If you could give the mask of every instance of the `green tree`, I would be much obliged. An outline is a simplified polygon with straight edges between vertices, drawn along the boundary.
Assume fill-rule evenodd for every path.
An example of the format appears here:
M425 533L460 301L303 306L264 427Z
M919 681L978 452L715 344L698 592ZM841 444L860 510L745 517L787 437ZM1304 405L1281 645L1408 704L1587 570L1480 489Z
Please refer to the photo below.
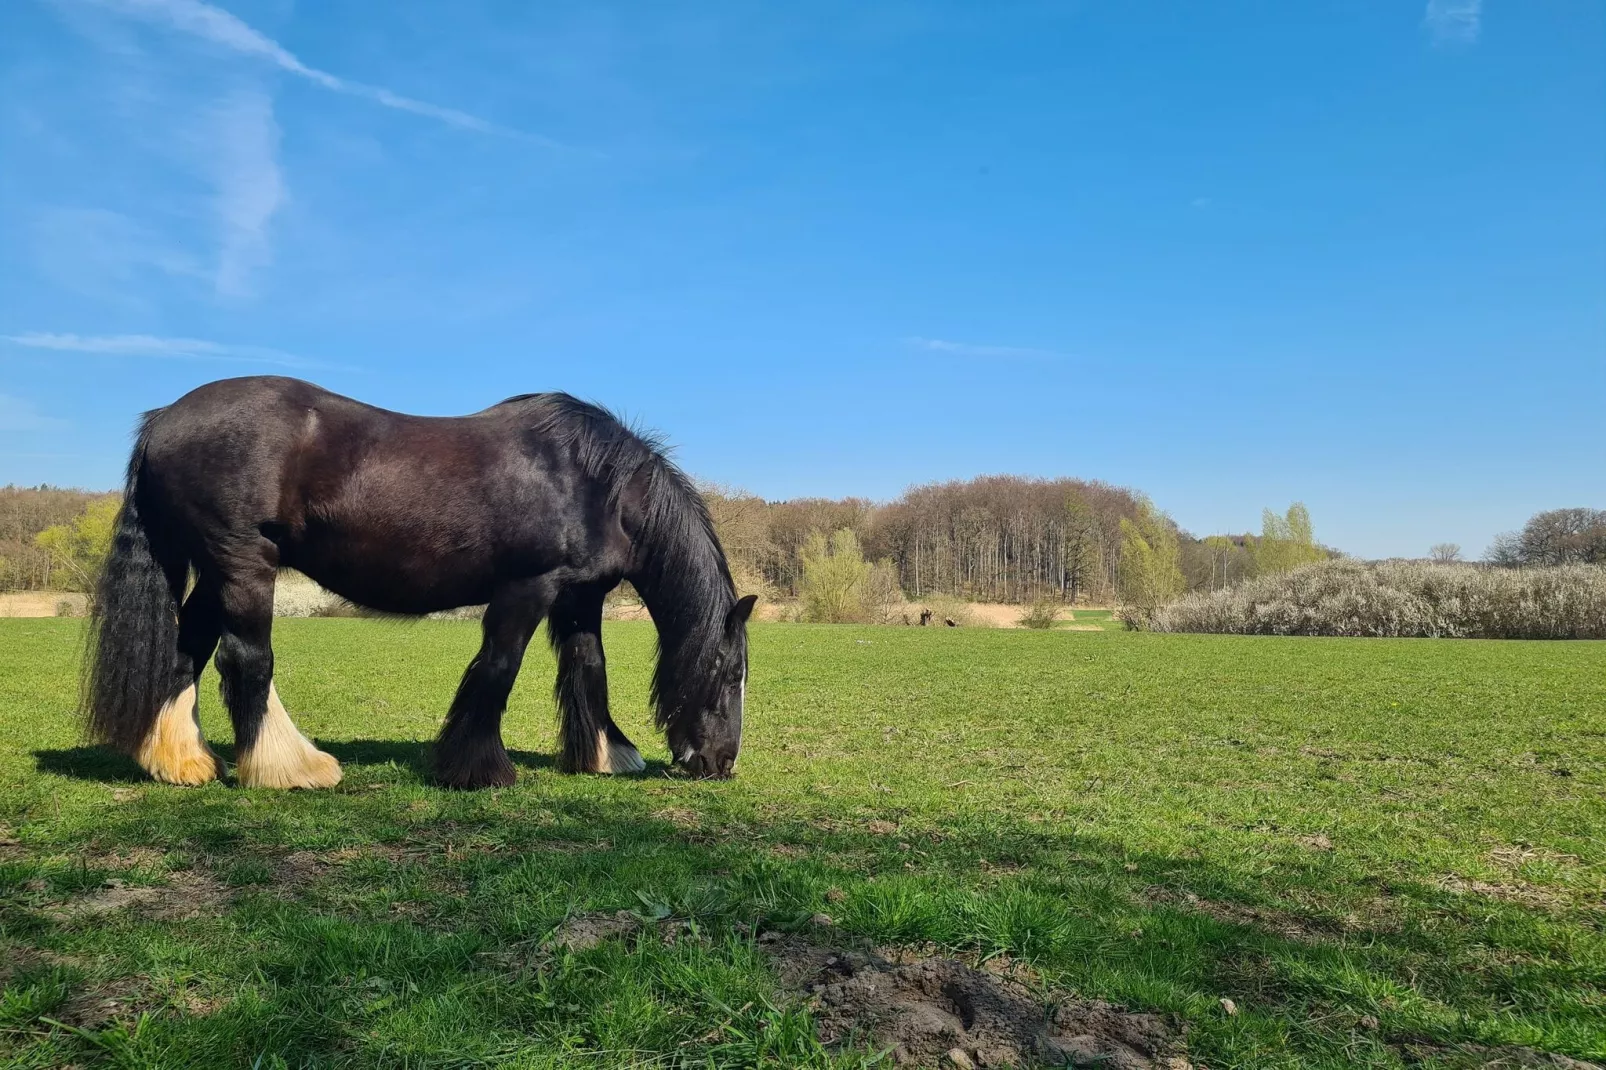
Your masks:
M1269 509L1264 510L1262 534L1252 548L1255 575L1270 575L1289 571L1302 565L1324 560L1328 555L1315 543L1310 515L1303 503L1295 502L1289 507L1285 516L1280 516Z
M1137 519L1122 518L1120 526L1122 540L1118 576L1121 599L1128 612L1128 621L1141 626L1154 612L1183 593L1185 582L1180 565L1180 553L1177 537L1169 520L1145 501L1140 503Z
M111 547L121 503L115 497L92 502L83 513L69 522L48 527L35 536L35 544L51 556L51 574L48 584L62 590L91 592L102 565Z
M801 551L802 573L801 592L804 618L809 621L829 623L853 622L863 619L866 591L872 568L865 560L857 537L851 529L842 528L828 538L820 531L811 532Z

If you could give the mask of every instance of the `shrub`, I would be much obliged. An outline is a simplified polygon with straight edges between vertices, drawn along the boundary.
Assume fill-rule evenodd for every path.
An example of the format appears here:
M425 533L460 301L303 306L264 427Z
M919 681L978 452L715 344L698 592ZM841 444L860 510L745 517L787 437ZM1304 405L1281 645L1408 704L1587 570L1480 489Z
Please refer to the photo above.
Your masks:
M884 558L871 566L865 580L861 598L862 618L872 624L893 624L902 619L908 602L899 584L898 571L892 560Z
M1158 610L1186 588L1180 568L1180 555L1177 537L1169 521L1143 501L1136 521L1122 517L1120 524L1122 542L1118 573L1123 618L1130 627L1143 627Z
M35 545L50 555L51 569L48 582L60 590L92 592L106 555L110 552L121 504L117 498L103 498L91 502L82 513L71 521L46 528L34 538Z
M1030 605L1017 621L1022 627L1031 629L1044 630L1053 628L1059 616L1060 607L1058 603L1050 600L1038 600Z
M864 620L864 593L872 568L864 559L856 536L851 529L844 528L827 537L820 531L812 532L802 550L803 573L801 597L804 619L812 622L825 623L857 622Z
M1606 638L1606 566L1574 565L1543 569L1489 569L1473 565L1400 562L1364 563L1340 560L1308 565L1283 574L1259 577L1229 590L1191 595L1158 610L1147 623L1155 631L1291 635L1533 639Z

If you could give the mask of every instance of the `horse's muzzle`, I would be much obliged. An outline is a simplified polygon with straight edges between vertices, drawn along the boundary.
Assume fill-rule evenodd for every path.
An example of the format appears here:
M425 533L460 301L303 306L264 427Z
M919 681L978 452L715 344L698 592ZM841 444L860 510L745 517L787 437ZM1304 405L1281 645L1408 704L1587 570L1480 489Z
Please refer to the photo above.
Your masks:
M684 762L680 763L681 769L688 775L696 779L730 779L734 774L735 754L731 753L707 756L701 753L694 753Z

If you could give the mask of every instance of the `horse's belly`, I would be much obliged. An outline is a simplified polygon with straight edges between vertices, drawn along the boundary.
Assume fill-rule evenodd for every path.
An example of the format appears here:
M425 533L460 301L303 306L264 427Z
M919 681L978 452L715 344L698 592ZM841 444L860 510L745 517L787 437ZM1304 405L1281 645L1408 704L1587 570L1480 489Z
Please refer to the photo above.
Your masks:
M489 552L472 546L442 547L398 536L384 539L345 539L328 535L285 548L282 563L303 572L330 591L354 603L386 613L419 614L489 602L496 582Z

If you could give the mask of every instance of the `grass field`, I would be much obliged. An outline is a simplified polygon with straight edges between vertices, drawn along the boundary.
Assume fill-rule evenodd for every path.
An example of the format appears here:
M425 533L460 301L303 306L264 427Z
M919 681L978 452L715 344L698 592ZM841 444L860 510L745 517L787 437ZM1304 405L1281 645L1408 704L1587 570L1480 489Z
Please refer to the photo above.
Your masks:
M453 795L421 777L426 744L478 639L473 623L304 620L278 622L279 689L304 728L346 763L341 788L323 794L160 787L122 760L80 745L72 716L79 621L0 621L0 1065L13 1066L853 1066L868 1057L821 1049L806 1010L782 992L759 933L1015 959L1045 999L1098 996L1185 1020L1190 1060L1206 1067L1472 1066L1538 1051L1606 1057L1606 644L1281 639L1084 632L755 625L746 745L735 781L705 784L668 777L645 713L651 625L607 625L616 715L654 763L644 779L565 778L552 772L551 657L533 648L505 727L522 779L508 791ZM547 939L571 915L624 909L669 922L575 951ZM203 717L214 740L228 741L209 674Z

